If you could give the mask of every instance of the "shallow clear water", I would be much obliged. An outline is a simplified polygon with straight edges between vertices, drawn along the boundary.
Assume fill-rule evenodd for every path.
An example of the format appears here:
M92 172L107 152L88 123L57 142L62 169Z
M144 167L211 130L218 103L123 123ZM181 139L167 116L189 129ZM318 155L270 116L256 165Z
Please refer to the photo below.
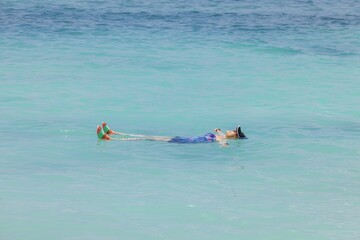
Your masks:
M360 223L360 121L360 14L360 1L240 1L89 1L5 1L0 2L0 152L0 239L239 239L358 239ZM229 129L241 124L249 140L230 142L229 148L222 148L216 144L179 145L160 142L97 142L95 127L105 120L116 130L133 133L170 136L202 135L216 128Z

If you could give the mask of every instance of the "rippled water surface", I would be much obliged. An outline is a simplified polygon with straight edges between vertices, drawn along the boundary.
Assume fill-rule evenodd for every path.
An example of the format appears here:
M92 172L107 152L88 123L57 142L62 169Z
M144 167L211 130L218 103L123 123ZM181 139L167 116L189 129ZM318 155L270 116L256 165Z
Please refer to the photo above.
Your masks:
M2 0L0 4L0 170L0 239L25 240L64 239L68 240L99 239L291 239L317 240L359 239L360 217L360 84L360 1L350 1L190 1L104 1ZM97 142L95 127L106 120L114 130L140 134L172 136L202 135L216 128L232 129L240 123L249 140L229 141L229 148L222 148L217 143L185 145L146 141L126 142Z

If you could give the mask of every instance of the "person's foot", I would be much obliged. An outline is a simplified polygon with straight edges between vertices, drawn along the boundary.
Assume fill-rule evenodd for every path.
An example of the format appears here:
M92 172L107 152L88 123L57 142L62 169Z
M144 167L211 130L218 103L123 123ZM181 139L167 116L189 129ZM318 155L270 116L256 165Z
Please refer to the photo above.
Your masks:
M102 127L105 133L108 134L113 134L116 132L112 130L111 130L109 126L108 126L106 122L103 122L102 125Z
M110 140L110 137L104 132L102 128L98 125L97 128L97 132L96 130L98 138L98 139L109 140Z

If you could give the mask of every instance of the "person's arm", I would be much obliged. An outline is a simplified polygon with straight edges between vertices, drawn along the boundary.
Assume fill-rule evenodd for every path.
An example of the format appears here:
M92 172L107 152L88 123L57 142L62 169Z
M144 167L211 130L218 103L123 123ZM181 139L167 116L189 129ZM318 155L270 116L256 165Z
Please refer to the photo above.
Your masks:
M225 134L220 130L222 129L217 128L215 129L214 130L217 135L216 138L220 145L224 147L229 146L229 144L227 143Z
M218 141L219 143L222 147L226 147L229 146L229 145L225 139L222 139Z
M220 130L222 129L217 128L215 129L214 130L218 137L225 139L226 138L225 134Z

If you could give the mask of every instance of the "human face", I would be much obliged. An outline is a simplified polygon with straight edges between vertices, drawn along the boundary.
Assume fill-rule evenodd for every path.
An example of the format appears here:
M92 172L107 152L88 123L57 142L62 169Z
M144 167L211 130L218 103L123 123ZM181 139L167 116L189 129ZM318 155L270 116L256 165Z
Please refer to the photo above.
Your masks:
M230 130L226 131L226 135L225 133L226 138L236 138L237 136L237 132L234 130Z

